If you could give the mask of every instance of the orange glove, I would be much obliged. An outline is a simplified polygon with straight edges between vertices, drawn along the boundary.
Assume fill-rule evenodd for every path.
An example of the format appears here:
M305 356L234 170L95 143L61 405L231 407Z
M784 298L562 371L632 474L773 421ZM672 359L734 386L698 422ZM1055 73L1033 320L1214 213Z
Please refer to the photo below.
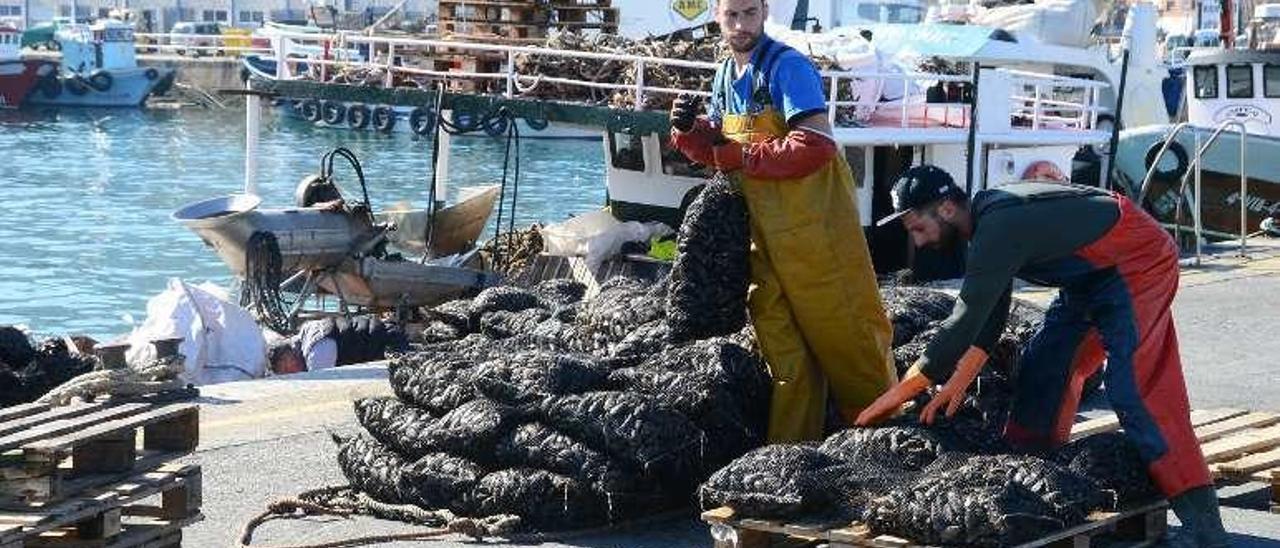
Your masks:
M867 426L876 424L890 417L899 410L902 404L910 400L928 388L932 383L920 370L918 365L912 367L901 381L878 398L868 407L859 414L855 422L855 426Z
M963 401L968 388L988 360L988 354L983 349L971 346L962 356L958 362L955 370L945 385L923 409L921 413L921 421L927 424L932 424L939 408L946 404L946 417L953 417Z

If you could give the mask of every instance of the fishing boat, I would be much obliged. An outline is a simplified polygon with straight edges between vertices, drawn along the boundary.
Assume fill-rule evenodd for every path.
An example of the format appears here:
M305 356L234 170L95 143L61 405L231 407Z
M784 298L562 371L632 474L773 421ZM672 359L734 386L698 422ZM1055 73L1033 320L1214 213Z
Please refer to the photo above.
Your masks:
M0 22L0 108L15 108L22 102L41 79L53 73L56 66L49 62L21 59L21 32L14 27Z
M176 75L173 69L137 66L133 26L110 18L89 25L77 24L60 28L55 36L62 53L60 70L43 78L29 97L28 102L38 105L107 107L136 107L141 105L152 95L165 93L172 84Z

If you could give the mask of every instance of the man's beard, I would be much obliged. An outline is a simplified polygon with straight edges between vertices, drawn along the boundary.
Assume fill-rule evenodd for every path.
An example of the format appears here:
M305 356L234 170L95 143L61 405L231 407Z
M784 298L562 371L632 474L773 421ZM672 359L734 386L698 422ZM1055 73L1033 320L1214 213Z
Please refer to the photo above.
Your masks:
M929 246L932 249L938 251L949 251L954 249L960 240L958 228L954 224L938 218L939 232L938 240Z
M731 40L726 39L727 44L735 53L749 53L755 49L759 42L761 37L761 33L756 33L746 45L739 47Z

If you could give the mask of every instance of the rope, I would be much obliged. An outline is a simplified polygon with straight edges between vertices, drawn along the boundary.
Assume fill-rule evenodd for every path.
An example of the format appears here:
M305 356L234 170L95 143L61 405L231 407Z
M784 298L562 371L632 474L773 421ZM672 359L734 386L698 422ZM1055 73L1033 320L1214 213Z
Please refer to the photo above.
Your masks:
M253 534L259 526L273 519L309 517L315 515L328 515L349 519L354 515L366 515L377 518L420 524L437 524L425 530L400 533L361 536L319 543L296 545L274 545L260 548L339 548L415 540L430 540L449 535L460 534L476 540L508 533L515 530L519 522L519 517L504 515L478 519L455 516L447 510L429 511L410 505L395 505L378 502L346 486L336 486L316 489L270 503L265 511L252 518L241 530L239 546L245 548L251 546Z
M271 231L255 231L246 243L245 268L245 278L240 300L240 306L250 309L258 319L279 333L286 333L290 331L289 315L286 311L285 301L280 291L280 285L283 280L282 259L277 239Z

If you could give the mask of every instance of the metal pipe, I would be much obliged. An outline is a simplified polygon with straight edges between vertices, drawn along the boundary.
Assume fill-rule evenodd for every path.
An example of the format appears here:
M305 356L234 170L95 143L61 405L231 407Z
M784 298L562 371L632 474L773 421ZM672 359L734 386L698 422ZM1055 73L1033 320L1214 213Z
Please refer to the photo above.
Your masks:
M246 130L244 174L244 193L250 195L257 195L258 191L256 179L258 160L259 137L261 122L260 96L251 93L246 96ZM245 87L249 88L248 81Z
M635 83L634 87L635 99L634 110L639 111L644 110L644 93L645 71L645 62L637 59L635 67Z
M1112 189L1112 176L1118 147L1120 126L1122 120L1124 96L1126 89L1130 58L1130 51L1126 43L1123 55L1120 82L1117 94L1116 106L1112 130L1112 135L1109 143L1108 158L1104 174L1106 182L1102 188Z
M1187 122L1182 122L1174 126L1173 130L1165 139L1162 147L1149 168L1139 188L1138 201L1139 204L1144 203L1148 187L1157 168L1164 155L1178 134L1190 124Z
M1202 162L1196 162L1195 169L1194 207L1192 211L1193 217L1193 233L1195 240L1195 264L1199 266L1202 253L1202 191ZM1194 144L1196 150L1200 150L1200 135L1198 132L1194 134Z
M1197 145L1195 153L1188 170L1183 176L1180 183L1178 192L1180 196L1185 194L1189 178L1192 174L1192 168L1198 176L1202 164L1201 160L1204 154L1218 139L1223 132L1229 127L1238 128L1241 136L1241 193L1240 198L1242 211L1241 226L1241 245L1240 254L1244 253L1248 235L1247 230L1247 175L1245 171L1245 150L1247 146L1247 128L1243 122L1232 120L1228 120L1219 124L1209 138L1203 145ZM1200 198L1197 194L1194 206L1198 210L1194 213L1198 216L1201 205ZM1197 232L1197 246L1199 236Z

